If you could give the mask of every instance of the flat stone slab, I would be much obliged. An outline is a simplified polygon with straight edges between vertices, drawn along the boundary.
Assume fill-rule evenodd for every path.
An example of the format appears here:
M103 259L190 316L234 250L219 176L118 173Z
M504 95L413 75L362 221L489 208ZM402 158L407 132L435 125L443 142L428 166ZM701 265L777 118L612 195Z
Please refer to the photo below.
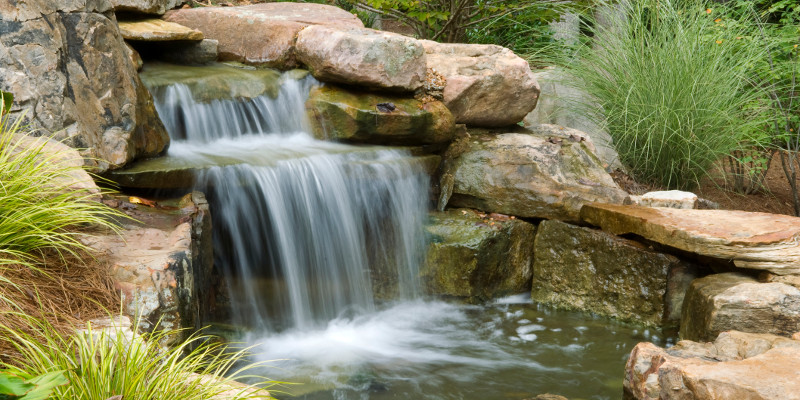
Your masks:
M655 242L702 255L733 261L736 267L769 271L779 275L800 274L800 218L775 214L725 210L695 210L645 207L629 205L599 204L587 204L580 211L581 220L614 234L633 233Z
M199 41L204 39L203 32L176 23L153 18L133 21L118 21L121 34L125 40L146 41L175 41L184 40Z

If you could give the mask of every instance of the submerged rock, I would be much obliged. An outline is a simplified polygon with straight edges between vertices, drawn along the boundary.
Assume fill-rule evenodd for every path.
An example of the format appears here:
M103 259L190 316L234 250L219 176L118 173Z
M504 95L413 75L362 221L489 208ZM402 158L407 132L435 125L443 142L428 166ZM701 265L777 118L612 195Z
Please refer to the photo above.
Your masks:
M677 323L680 317L680 309L688 282L676 282L670 285L673 276L677 279L682 271L680 261L675 257L650 250L639 243L613 236L598 230L576 226L557 221L543 221L538 228L534 249L535 256L532 289L532 299L537 302L590 312L622 319L636 321L651 325L660 325L665 322Z
M495 214L481 214L473 210L462 209L432 213L426 229L431 238L425 262L421 268L420 274L422 284L430 294L456 297L472 301L483 301L512 294L522 293L529 290L532 272L533 252L533 243L535 228L532 224L503 215Z
M692 210L604 204L590 204L581 209L581 218L586 222L600 227L613 234L632 233L658 243L695 253L724 260L732 260L736 267L769 271L781 275L800 274L800 218L774 214L726 210Z
M304 28L297 35L296 49L298 59L308 67L314 77L322 81L407 92L413 91L421 87L426 77L425 51L419 41L403 35L364 28L348 28L321 26L317 25Z
M667 350L650 343L639 343L632 351L625 367L624 398L642 400L671 400L696 399L700 400L725 399L781 400L800 399L800 370L796 367L800 359L800 341L792 340L771 335L749 334L732 331L721 333L714 343L702 343L682 341Z
M519 128L508 133L496 134L489 132L473 131L466 150L451 161L454 179L449 206L477 208L481 210L525 217L577 221L580 208L586 203L597 202L621 204L627 194L617 186L593 153L591 142L583 136L561 134L558 127L549 126L536 132Z
M222 64L213 64L204 66L190 67L159 63L147 63L141 73L142 79L153 93L157 94L176 84L185 85L195 101L202 103L209 103L216 100L240 99L252 99L260 96L267 95L274 98L278 95L281 83L281 75L277 70L265 69L247 70Z
M238 61L249 64L285 69L292 69L298 66L295 53L295 41L300 30L310 25L322 25L342 28L363 27L363 23L354 15L337 7L322 4L277 2L235 7L208 7L174 10L164 16L165 20L178 23L202 31L206 38L218 40L220 60Z
M541 90L527 62L508 49L495 45L461 44L447 44L424 40L420 41L425 49L428 67L433 68L444 76L446 83L443 94L445 104L454 115L457 123L483 127L501 127L519 123L536 105Z
M108 2L53 2L49 1L25 2L23 8L12 1L0 1L0 85L0 89L13 93L16 102L12 112L26 111L25 118L29 119L31 128L44 133L57 133L56 137L72 147L82 149L81 153L96 170L101 171L120 167L135 159L160 155L170 143L167 134L155 111L150 94L140 81L118 28Z
M348 91L334 86L327 85L312 90L306 105L315 136L319 138L362 143L402 145L406 144L417 145L449 142L454 136L454 124L452 115L440 101L424 102L409 97Z
M721 332L728 330L736 330L754 333L767 333L789 337L800 330L800 289L783 283L761 283L751 277L736 273L723 273L708 276L694 281L686 295L681 323L680 333L681 339L694 340L711 340Z

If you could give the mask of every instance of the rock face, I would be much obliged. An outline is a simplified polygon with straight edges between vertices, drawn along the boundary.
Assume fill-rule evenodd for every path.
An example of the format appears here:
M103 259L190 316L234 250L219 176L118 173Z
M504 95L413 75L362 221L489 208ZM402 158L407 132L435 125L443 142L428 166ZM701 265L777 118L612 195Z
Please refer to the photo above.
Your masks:
M341 28L363 27L363 23L354 15L339 8L322 4L278 2L236 7L209 7L174 10L163 16L168 21L175 22L203 32L205 38L219 40L219 59L284 69L290 69L298 66L295 54L295 41L300 30L310 25L322 25Z
M649 250L638 243L616 237L597 230L575 226L558 221L543 221L538 228L534 249L535 258L532 286L532 297L534 301L566 308L582 310L626 320L638 321L650 325L661 325L667 313L667 298L671 296L683 296L684 292L668 293L668 283L672 270L680 266L680 262L677 258ZM679 310L673 316L679 318Z
M142 223L124 223L121 237L113 233L82 239L85 243L95 251L99 261L109 264L115 287L121 292L124 314L134 317L141 317L140 327L148 331L157 327L164 329L199 328L201 310L207 309L207 299L203 294L209 292L212 261L211 240L211 224L208 207L202 194L195 192L183 198L178 206L180 210L176 212L160 211L143 206L138 206L128 213Z
M765 400L769 399L793 400L800 399L800 369L796 368L800 356L800 341L768 335L747 334L732 331L721 333L714 343L698 343L685 340L668 349L663 349L650 343L639 343L633 350L627 362L624 384L624 398L630 400L682 400L686 399L709 400L738 399Z
M454 44L444 44L431 41L421 41L427 55L427 65L446 77L446 85L444 91L444 103L453 112L457 123L483 127L500 127L519 123L536 105L541 90L527 62L506 48L494 45Z
M507 295L525 292L530 289L530 282L532 273L534 225L499 214L479 214L472 210L462 209L432 213L426 229L431 239L426 260L420 271L422 284L430 294L456 297L472 301L482 301Z
M451 161L454 179L450 206L467 207L523 217L557 219L572 221L578 220L578 213L583 204L593 202L622 203L627 194L617 186L591 150L591 142L581 137L560 134L557 127L549 126L553 128L536 133L521 129L516 133L490 134L474 131L466 150Z
M161 15L169 10L184 4L187 0L110 0L111 3L115 11L123 11L140 13L145 14L156 14Z
M321 139L329 139L353 142L381 144L428 144L449 142L453 137L455 128L452 114L440 101L424 102L408 97L354 92L327 85L312 89L306 105L315 136Z
M141 83L129 56L113 15L107 12L111 5L105 1L79 2L16 1L4 0L0 2L0 89L14 93L16 104L12 112L26 111L25 118L30 120L31 127L45 133L58 133L56 137L72 147L83 149L82 155L99 171L116 168L137 158L159 155L168 145L168 136L156 114L150 95Z
M198 41L204 39L202 32L183 26L179 24L158 19L157 18L129 21L119 21L118 24L123 38L127 40L148 41L168 41L185 40Z
M296 48L298 59L309 68L314 77L322 81L399 91L414 91L422 86L426 76L425 51L419 41L403 35L364 28L344 29L317 25L304 28L297 36Z
M595 123L583 112L575 106L576 102L587 97L585 93L580 92L569 85L568 78L560 71L556 69L548 69L535 72L534 76L541 88L540 96L535 108L524 119L525 126L530 126L542 124L553 124L576 129L589 135L597 148L596 155L611 168L621 168L619 157L613 143L611 136Z
M764 270L780 275L800 274L800 218L774 214L724 210L690 210L604 204L592 204L582 208L581 219L614 234L633 233L652 241L702 255L733 261L737 267Z
M734 329L745 332L774 334L789 337L800 330L800 289L783 283L760 283L753 278L737 273L724 273L711 275L694 281L691 285L685 299L680 331L680 338L690 340L711 340L721 332Z

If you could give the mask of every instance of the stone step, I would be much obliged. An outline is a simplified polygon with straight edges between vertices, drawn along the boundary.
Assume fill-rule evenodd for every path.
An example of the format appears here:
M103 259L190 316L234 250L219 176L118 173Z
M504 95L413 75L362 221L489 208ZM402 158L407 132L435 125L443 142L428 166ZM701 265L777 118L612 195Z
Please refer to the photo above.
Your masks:
M152 18L148 19L121 21L118 22L121 33L124 39L128 40L143 41L175 41L184 40L199 41L204 39L203 32L172 22L170 22L159 19Z

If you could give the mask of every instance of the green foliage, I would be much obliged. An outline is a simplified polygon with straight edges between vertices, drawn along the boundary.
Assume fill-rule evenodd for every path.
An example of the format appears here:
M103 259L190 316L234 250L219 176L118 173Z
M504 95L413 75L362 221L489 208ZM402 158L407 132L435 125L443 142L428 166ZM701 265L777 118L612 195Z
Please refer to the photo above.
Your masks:
M0 400L43 400L48 399L57 386L61 386L68 383L62 371L55 371L36 376L19 372L15 373L8 370L0 370Z
M248 355L246 350L234 351L210 337L195 335L176 347L162 348L158 343L177 333L155 333L145 338L131 335L120 328L91 329L90 325L70 336L64 336L45 322L29 319L31 330L0 326L4 334L13 339L14 346L22 355L14 364L6 363L9 372L19 376L31 375L54 376L63 372L68 381L67 385L49 385L56 398L63 400L105 400L117 395L124 399L151 400L207 400L225 392L225 400L263 399L263 392L254 386L244 385L234 386L231 382L235 379L257 380L258 385L273 385L262 378L246 374L261 363L241 365ZM23 332L28 331L37 332L36 337Z
M74 160L62 152L46 150L48 142L46 138L34 138L20 126L22 117L15 120L8 113L0 118L0 266L21 263L33 267L35 257L44 251L54 251L61 254L86 250L86 246L79 241L79 233L75 230L86 225L104 226L116 229L111 217L121 217L121 213L93 199L98 195L89 189L75 187L75 174L82 171L82 167L74 165Z
M11 107L13 103L13 98L14 100L13 94L8 92L0 91L0 116L6 114Z
M716 15L701 2L668 0L644 0L630 3L619 12L608 13L609 22L594 28L594 42L584 48L582 56L568 68L575 78L573 82L590 95L584 105L590 115L605 127L614 140L622 162L637 179L656 183L669 188L690 189L721 159L740 149L765 146L765 135L758 130L768 121L765 112L767 98L749 74L754 66L766 54L742 29L715 30Z

